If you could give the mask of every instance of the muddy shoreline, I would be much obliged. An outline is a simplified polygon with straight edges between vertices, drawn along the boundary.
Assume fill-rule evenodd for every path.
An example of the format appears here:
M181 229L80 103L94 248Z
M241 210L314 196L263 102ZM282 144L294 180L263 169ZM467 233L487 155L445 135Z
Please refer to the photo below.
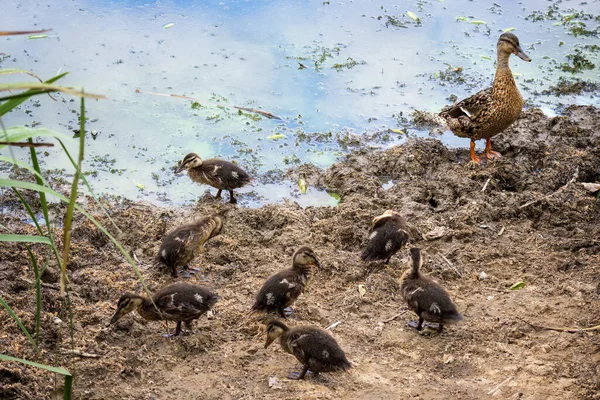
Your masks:
M487 398L499 383L499 398L557 399L570 398L598 398L600 367L600 338L596 332L573 334L540 329L530 324L584 328L600 322L600 204L580 183L600 181L600 109L570 105L563 116L548 118L535 108L524 111L520 119L493 142L503 157L480 166L469 165L467 149L448 149L437 139L409 139L405 144L381 151L362 146L324 171L309 164L288 170L284 176L341 194L339 206L302 208L292 201L250 209L204 199L191 207L163 207L125 200L103 201L122 232L109 228L137 259L151 291L173 281L166 270L155 267L152 261L165 233L191 218L217 212L225 216L224 231L208 243L205 253L194 262L203 272L192 279L212 288L222 297L211 320L199 319L195 334L171 340L161 338L165 325L130 315L114 326L106 326L121 292L141 289L135 274L114 245L91 223L78 215L74 223L72 256L69 267L75 328L74 348L100 356L96 358L61 355L71 345L56 286L57 272L52 260L44 278L41 357L36 358L25 338L6 312L0 313L3 328L0 334L0 352L69 368L75 375L75 397L88 399L247 398L425 398ZM254 294L268 275L289 265L293 251L304 244L312 247L325 267L315 275L308 294L301 296L290 324L311 324L323 327L342 321L332 332L356 366L350 374L327 374L301 382L287 381L287 372L299 366L294 358L275 347L264 350L262 326L246 319ZM365 243L371 219L388 208L406 215L412 235L411 245L424 249L424 270L449 289L466 321L439 335L420 335L405 324L412 316L400 299L397 280L407 266L408 251L401 251L388 266L363 264L358 257ZM29 327L33 324L34 299L33 278L29 258L23 245L3 243L0 252L0 293ZM0 398L51 398L58 377L5 361L0 366ZM0 222L17 233L36 234L17 212L0 215ZM34 245L33 250L42 265L48 253L42 245ZM6 190L1 203L10 205L15 197ZM281 387L269 387L269 377L277 377ZM526 284L521 290L507 290L518 281ZM108 227L110 222L98 212L93 214ZM368 290L364 296L356 289L360 283Z

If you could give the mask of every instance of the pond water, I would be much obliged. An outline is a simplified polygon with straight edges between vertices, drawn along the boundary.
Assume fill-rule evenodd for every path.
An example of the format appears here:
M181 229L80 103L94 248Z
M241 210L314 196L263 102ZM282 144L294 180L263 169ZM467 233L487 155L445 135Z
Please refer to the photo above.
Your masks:
M31 40L26 35L0 38L0 68L23 68L47 79L62 70L71 73L58 83L84 87L87 92L106 94L107 100L87 101L88 128L97 135L88 139L85 167L97 192L181 205L195 200L207 189L194 184L185 176L176 177L172 170L187 152L236 161L258 178L252 187L241 190L240 204L252 206L288 197L305 205L334 204L338 200L314 189L301 196L296 182L272 180L276 172L307 161L325 168L346 152L349 137L394 129L371 144L383 148L403 141L408 136L427 136L409 123L413 110L438 111L455 97L463 98L490 84L494 74L496 40L501 32L512 27L532 60L530 64L511 57L511 67L528 105L542 107L546 113L558 112L563 104L600 104L597 92L556 97L545 92L562 79L598 80L599 1L470 1L466 0L398 1L266 1L75 1L48 0L2 2L2 30L53 28L47 38ZM37 125L69 134L77 127L78 101L56 101L38 96L4 118L4 125ZM68 162L56 148L43 157L45 168L69 168ZM284 119L278 120L235 109L232 105L268 111ZM468 141L446 133L440 137L448 146L468 146ZM190 96L198 102L158 94ZM12 75L1 82L25 80ZM22 159L27 153L15 148L14 153Z

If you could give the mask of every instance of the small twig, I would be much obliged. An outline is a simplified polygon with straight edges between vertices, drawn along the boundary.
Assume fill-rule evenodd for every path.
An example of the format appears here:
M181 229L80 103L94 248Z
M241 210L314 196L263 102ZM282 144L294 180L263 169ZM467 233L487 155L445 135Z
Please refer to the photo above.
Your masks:
M342 323L342 320L341 320L339 321L338 321L332 324L325 329L327 330L332 330L334 329Z
M484 192L486 189L488 185L491 180L491 177L489 177L485 183L481 191Z
M100 355L91 353L84 352L80 350L76 349L71 349L73 350L63 350L62 349L61 354L66 355L77 356L87 358L97 358L101 357Z
M446 258L443 254L440 254L440 255L444 260L451 268L455 270L455 272L460 276L458 277L462 277L462 273Z
M20 142L16 142L0 141L0 145L14 146L21 147L52 147L55 145L52 143L38 143Z
M510 377L506 379L502 382L492 389L486 394L491 395L492 395L496 392L503 386L515 378L511 376L512 377Z
M407 312L407 310L403 310L402 312L396 314L389 318L385 320L381 321L381 323L385 324L390 322L393 321L399 317L403 315Z
M525 320L521 318L517 318L519 319L523 322L524 322L536 328L541 329L549 330L566 332L570 333L574 333L590 331L595 330L600 330L600 325L592 326L594 327L582 328L575 328L557 327L553 327L541 325L538 325Z
M577 179L579 172L579 168L577 167L572 177L566 184L562 186L554 192L547 195L539 199L528 202L520 206L519 209L522 209L538 202L549 199L551 197L561 192L565 189Z
M515 292L514 290L502 289L495 288L491 287L487 287L485 286L482 288L495 291L504 293L508 293Z
M53 30L51 29L42 29L42 30L22 31L0 31L0 36L18 35L31 34L38 34L47 32ZM0 53L0 54L4 54L5 53Z
M59 287L54 284L47 283L43 282L41 282L41 286L47 288L55 290L60 290L60 287Z

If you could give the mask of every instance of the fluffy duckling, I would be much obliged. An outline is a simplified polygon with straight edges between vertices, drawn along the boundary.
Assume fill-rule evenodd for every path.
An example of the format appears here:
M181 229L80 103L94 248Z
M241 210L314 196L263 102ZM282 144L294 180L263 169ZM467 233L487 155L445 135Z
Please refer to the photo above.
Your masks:
M437 330L440 334L443 329L444 325L454 324L462 320L462 316L458 312L456 306L451 299L447 291L436 282L429 278L420 274L419 270L423 262L420 249L413 247L410 251L412 259L412 268L405 271L400 280L400 288L402 296L407 303L410 309L416 313L419 318L418 324L416 321L412 321L408 324L418 330L422 329L423 321L433 322L438 324Z
M136 309L141 316L147 320L153 321L157 320L176 321L177 323L176 331L171 334L165 334L164 337L173 337L178 335L182 332L181 325L183 321L186 325L187 329L191 331L192 321L197 319L211 309L220 297L212 292L208 288L183 282L179 282L168 286L156 292L151 300L143 296L130 293L126 293L122 295L118 302L117 310L111 319L110 324L115 323L125 315Z
M189 153L184 157L175 173L177 174L187 168L189 177L195 182L212 186L219 189L215 197L220 199L222 190L228 190L230 194L230 203L238 203L234 197L233 190L241 187L250 182L251 178L245 171L236 165L227 161L216 159L202 160L196 153Z
M283 318L287 318L284 309L292 305L304 290L311 276L312 266L321 266L312 249L306 247L302 247L295 252L292 259L292 268L281 271L273 275L267 279L256 296L254 305L251 309L255 312L276 312Z
M185 276L189 278L189 272L195 272L195 268L190 271L188 264L203 251L203 247L209 239L219 234L222 228L223 224L222 218L215 215L211 216L177 228L170 232L165 238L160 246L156 260L157 262L165 265L171 269L173 278L178 276L177 266L182 265L184 270Z
M267 326L267 337L265 345L265 349L275 340L279 338L282 349L288 353L294 355L299 362L303 364L303 368L301 372L293 372L287 377L291 379L304 379L306 373L309 370L315 375L321 372L326 372L347 371L352 367L351 363L348 361L344 352L333 337L320 328L307 326L288 328L283 322L276 320L271 320Z
M479 163L480 159L475 153L475 140L486 139L485 155L489 159L500 154L491 150L491 138L508 128L520 115L524 102L516 84L508 62L512 53L527 62L532 61L521 47L517 36L512 33L508 32L500 35L497 44L497 62L495 76L492 86L485 89L451 106L445 107L439 115L448 125L451 130L456 136L470 138L470 155L472 162Z
M410 237L409 230L405 219L398 213L391 210L386 210L383 214L376 217L373 220L368 243L361 256L363 261L384 260L387 264L391 257L405 245Z

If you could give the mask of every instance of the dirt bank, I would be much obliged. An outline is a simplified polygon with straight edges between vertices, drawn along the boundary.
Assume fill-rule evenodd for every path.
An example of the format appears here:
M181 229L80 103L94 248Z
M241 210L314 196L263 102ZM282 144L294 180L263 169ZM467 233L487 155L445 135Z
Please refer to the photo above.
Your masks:
M75 327L74 348L101 356L97 359L63 356L59 350L70 347L66 322L58 320L60 309L55 273L47 273L43 296L44 306L40 361L69 368L75 375L76 398L168 399L323 398L487 398L499 383L498 398L529 399L600 398L600 337L596 331L575 334L539 329L529 324L574 327L594 326L600 322L600 205L579 183L600 181L600 109L572 106L561 116L549 119L538 110L529 110L493 144L504 156L483 166L470 166L466 149L450 150L435 139L411 139L405 144L382 152L362 148L324 171L308 164L287 172L288 177L303 176L310 184L337 191L342 197L338 208L301 208L293 203L250 209L209 201L187 209L166 208L115 200L106 204L120 229L119 239L140 261L144 278L152 290L172 282L167 271L151 265L164 233L192 217L220 211L226 218L224 232L207 244L207 251L195 261L204 273L191 279L211 287L223 297L214 310L214 318L199 320L195 334L170 340L160 337L165 325L130 314L115 326L107 326L121 292L140 290L135 274L112 243L84 218L76 218L70 272ZM291 324L313 324L323 327L342 321L332 332L356 366L349 374L326 374L304 381L287 381L287 372L298 367L296 360L276 346L263 350L264 334L260 325L246 320L254 293L271 273L289 265L292 252L301 245L312 246L324 266L316 275L309 291L296 304ZM407 216L413 237L411 245L423 248L427 260L423 269L449 289L466 320L441 334L421 335L405 325L412 316L399 299L398 279L407 265L408 251L401 251L388 266L363 264L359 259L372 217L390 208ZM34 294L30 260L22 245L3 243L0 249L0 293L30 328L33 324ZM49 398L56 384L54 376L4 361L0 367L0 398ZM6 312L1 312L0 353L34 359L28 343ZM33 226L23 223L23 215L0 215L0 222L17 232L35 234ZM42 263L46 254L43 246L33 246ZM521 290L506 290L520 280L526 284ZM269 388L269 377L277 377L280 387ZM360 283L368 290L362 298L357 288ZM8 203L12 195L5 192L4 201Z

